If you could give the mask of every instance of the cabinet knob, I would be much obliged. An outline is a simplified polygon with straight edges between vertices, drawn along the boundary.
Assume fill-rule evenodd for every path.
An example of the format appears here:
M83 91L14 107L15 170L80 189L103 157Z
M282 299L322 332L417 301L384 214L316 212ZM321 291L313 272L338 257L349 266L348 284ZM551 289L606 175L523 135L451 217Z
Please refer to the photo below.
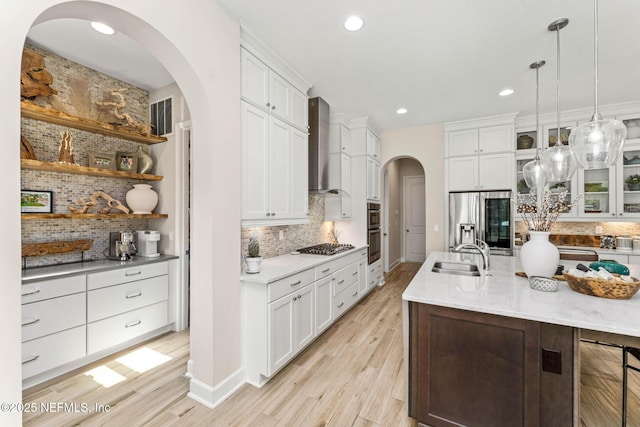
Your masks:
M297 298L295 295L293 298L293 301L296 301L297 299Z
M277 109L276 108L275 104L274 106L271 106L272 111L273 110Z
M478 150L481 152L483 152L483 149Z
M268 101L266 104L267 108L268 107L271 105Z

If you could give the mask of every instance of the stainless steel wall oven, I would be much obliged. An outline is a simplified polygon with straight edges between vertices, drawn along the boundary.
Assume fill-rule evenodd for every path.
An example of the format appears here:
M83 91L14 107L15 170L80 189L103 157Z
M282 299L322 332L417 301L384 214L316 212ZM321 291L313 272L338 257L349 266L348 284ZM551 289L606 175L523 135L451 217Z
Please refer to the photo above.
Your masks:
M368 262L370 265L380 259L381 255L381 222L380 203L368 203L367 218L368 235L367 240L369 253Z

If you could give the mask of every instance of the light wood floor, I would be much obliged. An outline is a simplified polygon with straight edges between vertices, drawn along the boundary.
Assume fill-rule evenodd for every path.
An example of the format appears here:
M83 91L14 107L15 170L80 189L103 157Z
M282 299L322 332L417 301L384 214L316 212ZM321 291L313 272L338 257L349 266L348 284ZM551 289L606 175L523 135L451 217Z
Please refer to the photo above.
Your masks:
M125 352L111 357L80 372L43 386L24 391L24 403L58 402L78 405L78 412L69 411L24 413L23 418L25 426L245 426L394 426L417 426L416 422L406 416L404 397L401 303L401 294L419 267L419 264L402 264L386 277L386 286L375 290L329 329L298 357L262 388L244 385L228 399L212 410L186 397L190 383L184 374L189 354L189 331L169 334L131 350L155 351L172 359L144 373L140 373L118 360ZM581 424L587 427L620 426L621 378L620 349L588 344L581 344ZM629 426L640 426L640 374L630 371ZM84 372L97 367L121 375L124 380L107 388L101 385ZM95 404L110 407L109 412L95 412ZM86 404L88 412L84 411L81 404Z

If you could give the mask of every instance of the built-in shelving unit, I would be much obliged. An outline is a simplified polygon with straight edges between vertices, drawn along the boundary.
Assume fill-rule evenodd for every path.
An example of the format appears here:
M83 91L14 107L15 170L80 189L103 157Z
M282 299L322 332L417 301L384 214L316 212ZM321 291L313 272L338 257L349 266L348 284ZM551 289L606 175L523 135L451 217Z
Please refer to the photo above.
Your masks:
M168 218L168 214L131 214L115 213L101 214L97 213L77 214L67 213L69 214L53 213L31 213L27 214L23 213L21 216L22 220L31 220L54 219L94 219L117 218L145 218L149 219L156 218Z
M71 164L55 163L29 159L21 159L21 168L55 172L105 177L110 177L128 179L132 179L152 181L159 181L163 179L163 176L148 174L141 174L124 171L119 171L104 169L83 166Z
M39 106L28 101L21 101L21 115L24 117L82 130L96 133L104 135L128 140L150 145L167 141L167 137L161 137L153 135L144 135L121 127L84 118L73 116L43 107Z

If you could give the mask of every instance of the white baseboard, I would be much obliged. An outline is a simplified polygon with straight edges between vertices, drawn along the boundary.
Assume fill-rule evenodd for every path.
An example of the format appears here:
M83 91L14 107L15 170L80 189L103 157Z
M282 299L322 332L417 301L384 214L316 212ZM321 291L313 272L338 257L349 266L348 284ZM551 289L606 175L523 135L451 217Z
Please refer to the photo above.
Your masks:
M389 271L393 271L392 270L403 262L402 258L399 258L389 265Z
M190 390L187 396L211 409L215 408L217 406L245 383L245 372L243 367L232 374L223 381L214 387L211 386L194 378L191 378L190 383Z

